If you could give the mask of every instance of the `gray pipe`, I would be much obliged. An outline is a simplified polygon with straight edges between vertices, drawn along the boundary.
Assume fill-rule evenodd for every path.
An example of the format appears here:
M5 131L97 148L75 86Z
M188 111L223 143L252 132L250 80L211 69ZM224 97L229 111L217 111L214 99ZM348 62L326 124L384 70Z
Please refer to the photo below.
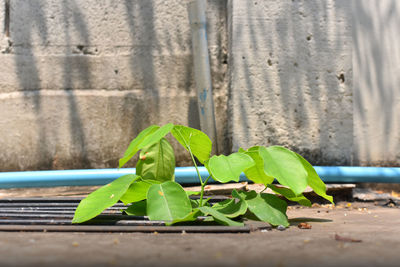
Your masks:
M217 139L213 100L211 74L207 41L205 8L206 4L204 0L197 0L189 3L188 9L192 36L192 42L194 66L194 72L197 94L200 123L201 130L207 134L213 142L213 153L217 154Z

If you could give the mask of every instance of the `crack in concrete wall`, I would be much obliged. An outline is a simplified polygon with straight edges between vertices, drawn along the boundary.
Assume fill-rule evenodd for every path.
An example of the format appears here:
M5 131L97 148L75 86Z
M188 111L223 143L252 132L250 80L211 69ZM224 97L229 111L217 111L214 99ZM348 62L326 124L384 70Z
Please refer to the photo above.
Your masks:
M6 37L8 37L10 36L9 32L10 24L10 0L5 0L4 5L4 33Z

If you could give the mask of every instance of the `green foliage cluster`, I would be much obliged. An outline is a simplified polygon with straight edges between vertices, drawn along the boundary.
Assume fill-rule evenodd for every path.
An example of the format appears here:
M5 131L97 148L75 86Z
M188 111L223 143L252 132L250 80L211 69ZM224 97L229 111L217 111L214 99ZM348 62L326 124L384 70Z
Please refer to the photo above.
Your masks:
M231 226L242 226L245 218L267 222L274 226L280 225L288 226L289 222L286 214L287 203L275 194L238 191L233 190L230 199L211 205L204 198L204 189L210 178L221 183L238 182L241 173L244 172L247 178L253 182L262 184L291 201L295 201L305 206L311 206L311 202L302 194L308 185L319 195L332 203L332 197L327 195L325 185L311 165L302 157L296 153L280 146L272 146L268 147L258 146L252 147L246 150L242 149L227 156L223 155L218 155L211 156L212 143L208 136L199 130L180 125L167 124L161 127L153 125L142 131L131 143L119 162L119 168L123 167L136 153L140 151L139 159L136 168L136 174L125 175L93 192L86 198L82 200L76 210L72 223L80 223L90 220L98 215L104 210L120 201L129 206L125 211L128 215L148 216L150 220L160 220L165 221L167 225L200 221L199 216L204 221ZM165 137L169 133L188 151L190 155L197 172L201 186L200 199L191 199L190 195L199 193L193 192L185 192L181 185L174 181L175 159L173 148ZM206 167L210 175L207 179L203 180L199 173L195 158ZM281 187L273 184L275 180L285 187Z

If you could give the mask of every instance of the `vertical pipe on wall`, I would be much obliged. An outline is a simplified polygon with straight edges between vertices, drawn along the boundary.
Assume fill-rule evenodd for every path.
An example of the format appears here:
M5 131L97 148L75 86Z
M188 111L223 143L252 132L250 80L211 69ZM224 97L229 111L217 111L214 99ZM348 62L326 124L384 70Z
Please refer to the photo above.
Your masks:
M189 7L188 7L190 23L192 35L192 45L194 61L194 71L197 94L197 101L199 110L200 124L201 130L207 134L213 142L213 153L217 153L217 140L213 98L210 66L206 29L206 17L205 13L206 5L205 0L196 0L189 3Z

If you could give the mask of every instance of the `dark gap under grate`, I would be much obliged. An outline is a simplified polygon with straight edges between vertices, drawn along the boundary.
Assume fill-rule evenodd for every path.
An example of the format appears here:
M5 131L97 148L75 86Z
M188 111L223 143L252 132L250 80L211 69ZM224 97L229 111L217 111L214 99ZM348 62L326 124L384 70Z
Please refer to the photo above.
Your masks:
M148 232L171 233L245 233L267 227L265 224L262 227L248 224L242 227L236 227L212 225L165 226L164 221L151 221L145 216L133 216L125 215L121 212L127 207L122 203L118 203L104 211L103 213L92 220L84 224L72 224L71 222L76 208L82 198L62 197L58 198L16 198L0 199L0 231L30 231L53 232ZM221 201L227 197L213 197L212 202Z

